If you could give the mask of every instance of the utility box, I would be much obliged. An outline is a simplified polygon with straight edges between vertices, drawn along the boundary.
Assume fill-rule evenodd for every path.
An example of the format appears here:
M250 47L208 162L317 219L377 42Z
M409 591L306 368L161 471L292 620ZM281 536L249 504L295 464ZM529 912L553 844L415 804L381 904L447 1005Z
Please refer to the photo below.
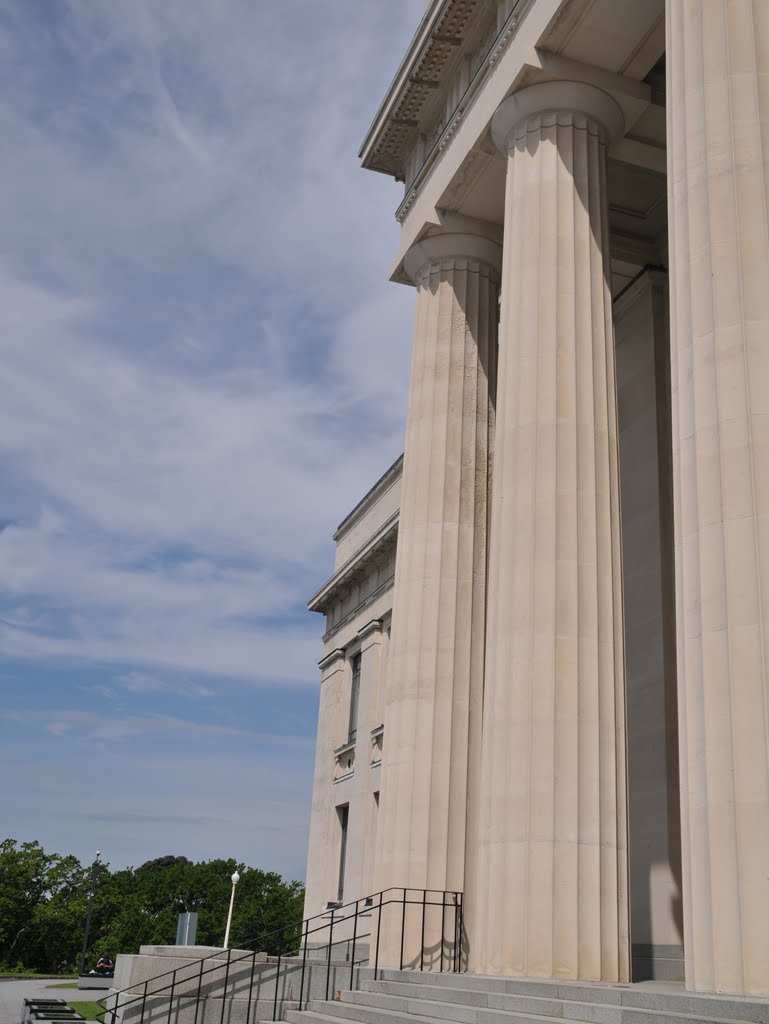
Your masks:
M198 916L197 912L186 912L178 915L178 921L176 939L176 946L194 946L196 938Z

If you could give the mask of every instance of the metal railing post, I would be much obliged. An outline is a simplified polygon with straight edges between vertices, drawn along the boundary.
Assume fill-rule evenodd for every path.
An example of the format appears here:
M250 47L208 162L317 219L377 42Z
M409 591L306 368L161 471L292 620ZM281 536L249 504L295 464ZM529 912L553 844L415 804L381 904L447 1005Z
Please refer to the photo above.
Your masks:
M309 930L309 918L305 923L305 932L303 948L302 968L300 989L299 1010L302 1010L302 1005L306 966L307 952L307 941Z
M423 890L422 909L421 936L420 963L420 971L424 971L424 959L425 937L425 926L427 890Z
M359 902L357 899L355 903L354 926L352 944L351 959L350 982L350 989L353 988L356 942L357 938L358 916L358 908Z
M281 964L282 954L278 953L278 957L275 981L274 1006L273 1007L273 1021L277 1021L277 1012L278 996ZM301 1007L301 1001L300 1003L300 1009Z
M142 1001L141 1010L140 1024L143 1024L147 997L149 979L144 984L144 988Z
M173 1007L173 1000L175 988L177 970L174 970L172 976L171 988L169 996L169 1005L167 1019L167 1024L171 1024L171 1020Z
M399 969L403 970L403 954L404 950L405 928L406 897L407 891L404 887L403 891L402 914L401 936Z
M231 950L228 950L227 964L226 964L223 990L222 995L222 1005L220 1017L220 1024L224 1024L226 1000L226 993L229 976L229 972L231 956Z
M197 1024L202 986L203 968L203 960L201 960L199 964L199 976L198 987L195 1006L195 1011L194 1024Z
M374 980L378 980L378 971L379 947L381 928L382 907L383 903L383 891L380 891L379 896L379 906L377 928L376 946L375 965L375 971Z
M329 996L329 987L331 967L331 957L333 942L333 935L334 917L336 908L332 907L331 912L331 917L329 935L329 940L327 958L327 967L325 993L325 999L328 1000Z
M458 952L459 953L457 973L462 972L462 953L463 931L463 894L458 892L459 912L459 929Z
M452 971L457 972L458 933L458 905L456 893L453 894L454 910L454 947L452 957Z
M250 1020L250 1013L252 998L254 980L256 956L256 951L254 951L252 955L252 962L249 985L249 991L247 1009L246 1020L245 1024L249 1024Z
M446 891L443 891L442 895L441 914L440 954L440 972L442 973L444 969L444 953L445 931L445 923Z

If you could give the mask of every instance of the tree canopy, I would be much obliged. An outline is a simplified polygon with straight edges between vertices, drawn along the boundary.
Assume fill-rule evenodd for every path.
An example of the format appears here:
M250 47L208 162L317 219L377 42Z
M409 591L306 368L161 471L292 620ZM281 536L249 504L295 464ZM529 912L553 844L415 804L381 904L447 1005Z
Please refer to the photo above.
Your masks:
M279 874L250 867L229 858L195 863L182 856L165 855L137 867L111 872L108 864L98 864L86 963L90 969L101 954L137 953L141 944L174 944L179 912L198 912L197 945L222 946L234 870L240 874L233 916L230 945L283 954L297 949L304 894L302 883L284 881ZM73 856L46 852L38 841L19 842L7 838L0 843L0 971L26 970L44 973L75 972L80 962L92 869Z

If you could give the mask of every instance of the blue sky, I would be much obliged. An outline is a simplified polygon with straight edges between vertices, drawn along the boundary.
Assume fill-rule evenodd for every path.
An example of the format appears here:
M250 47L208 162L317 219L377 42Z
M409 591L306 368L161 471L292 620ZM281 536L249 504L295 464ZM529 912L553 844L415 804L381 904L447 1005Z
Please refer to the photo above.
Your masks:
M225 856L304 878L323 619L305 611L305 601L331 571L333 527L401 451L413 293L386 280L398 233L393 215L402 187L359 168L356 151L423 11L418 0L37 0L0 6L0 216L0 833L90 860L97 846L115 868L171 852L197 859Z

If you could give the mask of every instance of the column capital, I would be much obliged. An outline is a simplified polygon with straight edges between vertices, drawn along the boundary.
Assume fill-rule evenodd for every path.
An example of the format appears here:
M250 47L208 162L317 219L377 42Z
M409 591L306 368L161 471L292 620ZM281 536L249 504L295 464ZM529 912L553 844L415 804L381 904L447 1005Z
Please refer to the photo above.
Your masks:
M582 114L594 120L605 129L609 140L619 137L624 132L624 116L620 107L608 93L588 83L571 81L551 81L526 87L510 96L500 104L492 118L492 137L499 150L507 154L512 146L520 128L531 118L548 113L555 114L561 113Z
M502 258L502 246L496 241L486 236L467 233L449 232L427 236L409 249L404 258L404 269L409 278L414 284L418 283L423 268L429 263L461 259L475 261L488 267L492 272L492 276L498 283L501 272Z

